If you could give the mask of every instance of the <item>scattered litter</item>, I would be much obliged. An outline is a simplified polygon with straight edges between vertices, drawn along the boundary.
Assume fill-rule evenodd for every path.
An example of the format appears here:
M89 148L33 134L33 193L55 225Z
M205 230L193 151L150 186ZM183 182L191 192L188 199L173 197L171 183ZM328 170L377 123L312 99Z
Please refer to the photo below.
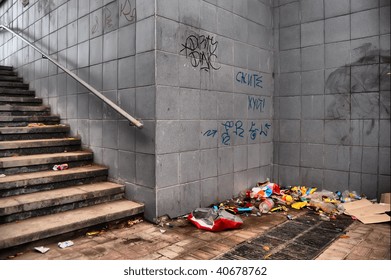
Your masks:
M275 212L282 211L287 212L288 210L288 208L287 207L283 205L278 205L280 206L275 207L270 210L270 212Z
M7 257L8 259L12 259L16 257L20 256L24 254L23 252L18 252L20 253L15 253L17 254L13 255Z
M268 251L270 250L270 247L266 246L263 246L263 250Z
M296 202L291 205L292 208L299 210L307 206L308 202L307 204L307 201L302 201L304 202Z
M44 254L50 250L51 249L43 246L38 246L40 247L34 247L35 250L43 254Z
M334 211L336 210L336 206L333 203L321 201L322 200L312 199L311 200L309 203L309 206L313 207L316 211L319 211L320 210L326 213L330 214Z
M105 232L102 230L100 231L95 231L87 232L86 235L89 236L94 236L99 235Z
M141 219L129 220L127 222L127 226L131 227L132 226L139 223L143 222L144 221L140 218Z
M212 231L221 231L223 230L239 228L243 223L242 219L235 215L230 213L223 209L207 208L198 208L188 215L188 220L194 224L197 228Z
M36 127L47 126L45 124L41 123L30 123L29 122L28 127Z
M160 231L162 234L166 232L168 230L162 229L160 229Z
M351 237L347 235L342 235L338 238L345 239L347 239Z
M330 217L322 213L320 213L319 216L321 220L326 221L330 221Z
M259 209L261 213L268 213L274 206L274 201L272 199L268 198L267 198L263 200L262 201L259 206Z
M66 164L54 165L52 169L56 171L58 171L65 170L69 168L68 164L64 163Z
M58 244L58 248L59 247L62 249L69 247L74 245L73 241L69 240L64 242L59 242Z
M6 175L4 174L0 174L0 178L6 177Z
M348 205L356 202L365 201L365 195L348 190L340 191L319 190L315 187L297 186L281 186L268 180L257 183L255 187L251 187L241 191L237 197L210 206L210 208L199 208L195 210L187 216L187 220L194 224L197 228L214 231L236 228L240 227L243 222L239 216L252 217L260 217L264 214L272 214L276 212L282 212L288 220L294 220L296 215L291 215L288 211L299 211L305 208L316 211L321 221L333 221L337 220L337 216L346 213L352 214L344 208ZM375 206L379 208L375 214L383 213L383 215L377 215L377 218L391 219L383 212L390 211L388 203L388 210L384 210L386 206ZM165 228L170 225L164 217L157 220L160 227ZM352 219L359 218L362 222L362 217L353 210ZM390 194L384 194L382 200L390 202ZM369 202L373 206L373 203Z

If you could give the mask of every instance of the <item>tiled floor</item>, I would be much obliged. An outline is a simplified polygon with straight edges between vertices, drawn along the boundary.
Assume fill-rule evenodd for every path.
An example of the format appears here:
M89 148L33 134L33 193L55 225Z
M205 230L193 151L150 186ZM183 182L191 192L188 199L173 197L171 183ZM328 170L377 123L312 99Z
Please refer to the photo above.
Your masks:
M265 236L265 232L285 223L289 227L289 223L296 223L297 221L288 221L284 213L265 214L261 217L243 217L244 223L241 229L219 232L215 233L197 229L185 219L180 219L169 222L169 226L165 224L164 228L147 222L136 223L130 227L121 227L108 230L101 234L93 236L84 235L73 239L74 246L63 249L59 248L55 242L47 244L39 244L51 248L45 255L31 249L14 255L9 259L42 260L56 260L69 259L76 260L80 259L97 260L101 259L106 260L147 259L151 260L170 259L190 260L195 259L200 260L220 258L225 254L240 244L247 246L248 253L250 257L258 258L259 247L266 245L262 240ZM390 259L390 223L382 224L364 225L356 220L342 235L320 254L311 252L320 256L316 259ZM296 249L298 259L306 259L305 245L310 255L312 247L302 243L301 249L288 248L290 258L292 258L292 252ZM277 238L274 243L267 244L270 251L283 244ZM303 210L291 213L296 219L307 212ZM318 226L319 236L329 230ZM321 224L327 228L327 221ZM288 227L284 234L290 234ZM314 220L314 224L320 224L318 220Z

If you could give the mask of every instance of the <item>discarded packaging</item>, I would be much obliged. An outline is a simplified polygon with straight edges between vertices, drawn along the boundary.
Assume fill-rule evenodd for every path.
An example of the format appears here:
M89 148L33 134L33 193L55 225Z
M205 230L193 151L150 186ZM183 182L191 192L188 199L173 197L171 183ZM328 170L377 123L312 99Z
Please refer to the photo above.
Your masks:
M272 199L268 198L265 199L260 203L259 208L260 212L263 213L268 213L274 206L274 201Z
M330 221L330 217L322 213L320 213L319 216L321 220L326 221Z
M314 207L316 211L321 210L324 212L329 214L336 210L337 208L334 204L325 202L315 199L311 199L310 203L309 201L309 206Z
M6 177L6 175L4 174L0 174L0 178Z
M188 220L194 224L197 228L216 232L217 231L221 231L223 230L239 228L243 223L242 219L239 217L229 213L223 209L207 208L198 208L188 215Z
M373 203L368 200L364 198L363 199L350 202L344 204L345 214L349 215L356 218L365 224L378 223L387 222L391 221L391 217L384 212L390 212L390 204L383 204Z
M74 245L73 241L68 240L68 241L63 242L59 242L58 244L58 248L59 247L62 249L69 247Z
M299 210L307 206L308 203L305 201L303 202L296 202L291 205L292 208Z
M56 171L59 171L68 169L69 165L68 167L68 164L64 163L66 164L54 165L52 169Z
M138 219L134 220L128 220L127 222L127 226L131 227L132 226L139 223L143 222L143 220L141 219Z
M87 232L86 235L89 236L93 236L98 235L104 232L102 231L90 231L92 232Z
M338 238L343 239L347 239L351 237L347 235L346 235L342 235Z
M35 247L34 249L39 252L43 254L44 254L50 250L51 249L43 246L39 246L41 247Z
M38 127L45 126L45 124L41 123L30 123L29 122L28 127Z
M263 250L268 251L270 250L270 247L266 246L263 246Z

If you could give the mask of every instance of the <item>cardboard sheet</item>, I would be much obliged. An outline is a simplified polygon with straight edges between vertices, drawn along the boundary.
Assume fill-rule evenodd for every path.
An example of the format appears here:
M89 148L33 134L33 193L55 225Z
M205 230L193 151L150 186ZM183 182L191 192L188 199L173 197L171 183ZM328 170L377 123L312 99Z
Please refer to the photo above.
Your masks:
M391 221L391 217L384 212L390 211L391 205L382 203L380 204L372 203L366 199L361 199L363 200L358 200L353 202L345 203L344 206L345 210L345 214L352 216L354 216L364 224L377 223L387 222Z
M391 193L385 193L381 194L381 196L380 203L384 203L391 204Z

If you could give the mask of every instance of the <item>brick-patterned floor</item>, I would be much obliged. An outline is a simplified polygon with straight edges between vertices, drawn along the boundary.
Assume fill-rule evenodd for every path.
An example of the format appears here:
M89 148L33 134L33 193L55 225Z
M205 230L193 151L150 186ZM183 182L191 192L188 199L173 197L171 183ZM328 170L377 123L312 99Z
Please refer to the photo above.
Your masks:
M391 233L390 229L391 227L390 223L375 224L365 225L359 222L355 222L349 227L346 235L350 238L341 238L336 241L316 259L321 260L345 260L343 259L352 260L390 260Z
M198 260L213 259L229 251L237 245L251 240L261 235L266 231L286 221L286 216L281 213L266 214L261 217L244 217L244 223L241 229L214 233L197 229L186 220L178 220L171 223L174 227L165 227L163 232L161 227L143 221L130 227L111 229L100 235L94 236L82 236L72 239L74 246L63 249L58 248L57 243L39 244L51 248L45 255L33 250L28 250L11 257L11 259L40 260L58 260L69 259L76 260L80 259L99 260L141 259L156 260L163 259ZM390 259L390 224L382 224L364 225L356 220L348 229L346 234L347 238L341 238L332 243L317 259L365 259L369 260L376 259ZM290 212L294 216L302 215L304 211Z

